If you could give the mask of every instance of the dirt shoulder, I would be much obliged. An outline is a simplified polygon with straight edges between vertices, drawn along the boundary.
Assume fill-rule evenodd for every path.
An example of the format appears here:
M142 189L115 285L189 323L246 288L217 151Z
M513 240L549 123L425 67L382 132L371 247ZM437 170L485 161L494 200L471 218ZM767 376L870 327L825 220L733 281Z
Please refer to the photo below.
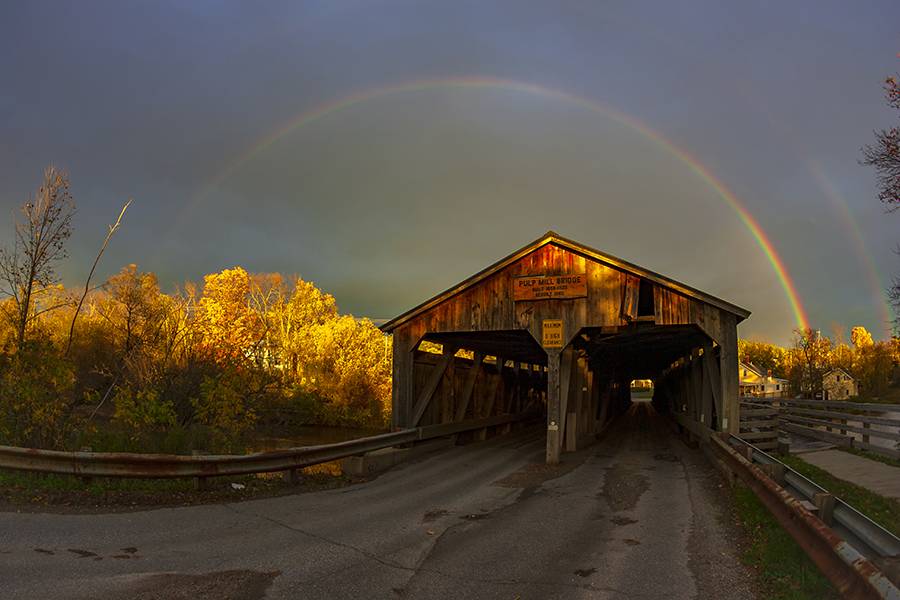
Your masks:
M204 489L196 489L194 480L149 480L97 479L83 481L75 477L37 474L0 470L0 512L54 513L59 514L95 514L138 511L185 506L224 503L305 493L337 488L369 481L374 477L352 477L331 469L319 467L314 471L302 474L299 482L292 483L280 473L237 477L209 478Z

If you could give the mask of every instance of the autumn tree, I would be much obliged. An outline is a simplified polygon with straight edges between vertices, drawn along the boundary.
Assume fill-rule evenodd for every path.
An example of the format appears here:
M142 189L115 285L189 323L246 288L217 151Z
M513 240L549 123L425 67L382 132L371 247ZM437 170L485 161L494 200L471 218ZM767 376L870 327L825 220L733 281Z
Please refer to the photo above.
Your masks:
M738 345L738 353L740 358L743 362L752 364L764 370L764 372L771 370L772 374L777 377L785 377L786 373L784 361L785 350L777 345L759 341L739 340Z
M65 245L72 232L71 222L75 207L69 188L69 181L65 174L50 166L45 170L43 181L33 198L22 206L20 219L16 221L14 240L11 248L0 249L0 280L4 285L3 292L13 299L13 313L16 346L20 351L24 346L29 325L38 313L35 309L36 296L59 280L55 269L58 262L67 256ZM52 310L56 306L47 306L42 310Z
M348 314L325 322L312 329L315 343L316 370L318 375L314 388L333 401L349 410L363 411L376 420L389 411L390 397L390 346L382 332L367 319L358 320Z
M130 264L108 280L104 287L109 295L109 304L100 310L102 314L113 326L120 337L120 350L123 357L130 356L137 346L155 345L162 328L165 317L165 307L155 274L138 271L136 264Z
M880 396L884 394L891 382L894 361L892 354L892 342L877 342L862 347L857 354L856 365L854 374L860 382L861 389L867 396Z
M797 360L795 366L799 371L793 378L798 380L800 392L811 393L821 389L822 378L829 366L828 362L832 344L830 338L821 335L822 332L809 328L795 330L793 346Z
M205 276L202 295L198 304L198 319L203 330L207 346L216 353L237 357L248 357L253 355L264 336L264 323L250 306L251 277L241 266Z
M851 330L851 342L856 350L857 352L862 350L867 347L872 346L874 343L871 333L863 326L854 326Z
M274 305L270 315L273 333L280 355L279 363L286 373L301 379L315 377L316 364L321 362L315 357L318 350L317 337L320 332L317 328L333 321L339 316L334 297L322 291L310 282L297 278L288 300Z
M836 344L832 347L828 362L829 368L840 368L849 373L854 371L856 360L856 354L853 348L845 343L841 342Z

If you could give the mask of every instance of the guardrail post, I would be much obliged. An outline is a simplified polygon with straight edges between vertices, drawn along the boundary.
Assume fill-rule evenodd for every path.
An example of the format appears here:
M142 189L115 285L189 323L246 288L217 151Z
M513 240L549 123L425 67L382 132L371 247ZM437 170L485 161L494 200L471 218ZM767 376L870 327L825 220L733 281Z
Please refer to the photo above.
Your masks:
M194 478L194 486L195 490L200 491L204 491L209 489L207 477L203 476L199 476ZM192 456L196 457L202 455L202 451L194 450L192 452Z
M780 485L784 484L785 478L785 469L783 464L777 463L772 464L764 464L758 465L759 467L767 476ZM752 456L747 458L752 462ZM752 454L752 448L750 453L747 454Z
M292 485L298 485L302 482L302 478L300 473L300 469L290 469L287 471L289 483Z
M782 438L778 438L777 441L778 446L777 449L777 453L783 455L790 455L790 443Z
M870 442L870 436L867 434L863 434L862 439L862 440L865 444L869 444ZM868 430L869 428L870 430L870 424L866 422L862 423L864 429Z
M818 509L818 516L825 524L831 526L833 523L833 513L835 505L835 498L832 494L826 493L816 493L813 498L813 502Z
M80 476L79 479L83 485L87 486L91 484L94 478L90 476ZM80 447L81 452L89 453L92 452L92 447L88 446Z
M753 451L752 447L748 446L746 446L742 448L743 454L747 461L751 463L753 462Z

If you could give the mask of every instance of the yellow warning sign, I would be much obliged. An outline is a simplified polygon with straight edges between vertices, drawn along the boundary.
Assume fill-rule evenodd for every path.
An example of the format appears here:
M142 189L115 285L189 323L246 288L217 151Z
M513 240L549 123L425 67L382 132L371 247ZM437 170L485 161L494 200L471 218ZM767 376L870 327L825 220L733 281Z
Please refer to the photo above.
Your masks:
M563 321L558 319L546 319L542 321L542 346L548 348L559 348L563 347L564 336L563 335Z

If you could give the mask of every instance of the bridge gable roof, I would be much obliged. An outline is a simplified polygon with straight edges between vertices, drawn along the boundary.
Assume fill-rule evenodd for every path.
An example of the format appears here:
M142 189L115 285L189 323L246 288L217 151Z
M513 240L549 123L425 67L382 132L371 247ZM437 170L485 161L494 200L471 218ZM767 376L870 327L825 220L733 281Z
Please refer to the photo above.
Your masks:
M549 230L546 234L450 288L380 326L383 332L388 333L419 315L476 285L528 255L547 245L553 245L592 260L640 277L681 294L735 315L739 323L750 315L750 311L712 295L650 270L562 236Z

